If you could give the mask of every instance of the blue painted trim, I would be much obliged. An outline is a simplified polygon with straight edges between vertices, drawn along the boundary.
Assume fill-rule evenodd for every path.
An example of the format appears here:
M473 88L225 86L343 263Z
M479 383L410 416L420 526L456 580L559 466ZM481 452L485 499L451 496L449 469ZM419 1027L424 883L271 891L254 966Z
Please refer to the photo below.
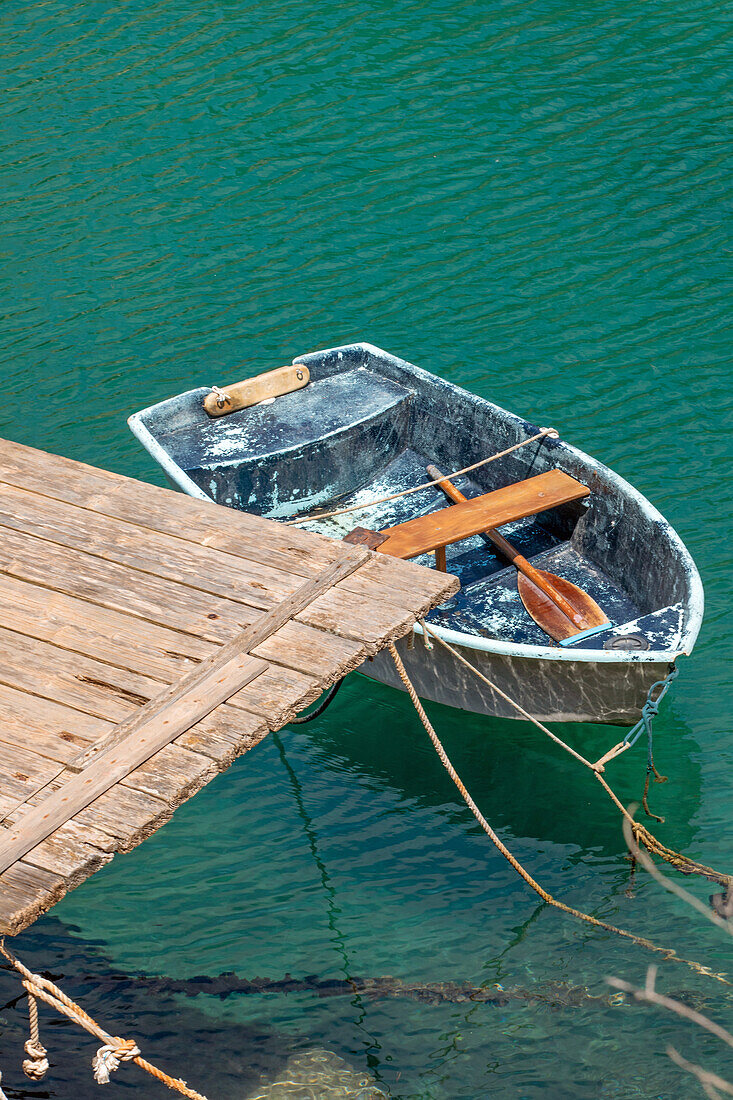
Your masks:
M613 624L609 622L586 630L573 635L569 638L560 640L558 645L565 647L587 638L593 636L606 630L612 628Z

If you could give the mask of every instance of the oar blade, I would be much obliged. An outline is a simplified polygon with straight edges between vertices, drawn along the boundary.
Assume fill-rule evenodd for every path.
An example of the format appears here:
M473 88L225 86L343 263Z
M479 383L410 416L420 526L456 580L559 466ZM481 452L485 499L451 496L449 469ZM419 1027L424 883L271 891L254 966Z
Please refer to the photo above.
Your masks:
M518 574L518 590L523 603L528 613L541 629L558 642L568 639L584 631L610 624L606 615L592 598L580 588L566 579L541 570L542 576L571 604L581 622L572 622L540 588L522 574Z

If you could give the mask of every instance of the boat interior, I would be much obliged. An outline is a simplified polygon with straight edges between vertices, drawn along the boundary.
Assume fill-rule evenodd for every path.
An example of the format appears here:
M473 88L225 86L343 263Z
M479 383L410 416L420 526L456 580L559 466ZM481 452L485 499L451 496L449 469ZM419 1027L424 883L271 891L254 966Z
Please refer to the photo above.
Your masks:
M429 463L449 474L538 433L537 426L435 376L366 344L300 357L311 373L306 387L219 418L210 418L202 407L208 388L189 391L138 414L147 430L174 463L207 495L222 504L279 520L308 516L304 527L341 540L357 525L376 532L451 506L436 486L394 499L382 499L427 481ZM609 617L609 629L575 642L570 648L678 650L686 627L689 578L677 536L649 505L608 469L560 440L545 437L453 481L469 499L557 468L588 486L591 495L506 524L500 531L536 568L550 571L582 587ZM473 637L544 647L556 645L528 614L518 594L516 569L479 534L446 547L446 567L460 578L461 592L429 616L433 623ZM415 557L422 565L435 566L433 554ZM323 513L359 506L357 511L330 517Z

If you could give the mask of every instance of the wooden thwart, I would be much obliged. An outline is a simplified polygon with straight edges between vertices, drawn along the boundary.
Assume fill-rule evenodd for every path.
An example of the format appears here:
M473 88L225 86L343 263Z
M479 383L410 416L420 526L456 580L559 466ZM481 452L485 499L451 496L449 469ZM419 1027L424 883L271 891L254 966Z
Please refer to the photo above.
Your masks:
M376 548L379 553L408 559L512 522L557 506L582 499L590 495L589 489L562 471L553 470L450 507L418 517L380 532L386 539Z
M496 530L489 529L482 532L482 537L495 546L518 570L518 591L528 613L547 635L557 641L571 639L581 632L603 629L610 624L605 614L586 592L571 582L534 566ZM434 465L427 465L429 477L440 480L440 487L452 502L459 504L468 500ZM445 569L445 548L436 549L436 563L439 569L438 554L443 555L443 569Z

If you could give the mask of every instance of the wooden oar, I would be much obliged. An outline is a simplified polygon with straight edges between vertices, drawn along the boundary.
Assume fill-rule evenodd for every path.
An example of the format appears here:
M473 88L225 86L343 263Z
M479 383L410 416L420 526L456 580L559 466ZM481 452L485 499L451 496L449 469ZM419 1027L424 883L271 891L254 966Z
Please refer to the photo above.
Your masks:
M570 581L534 567L497 530L487 530L482 534L519 570L518 590L526 610L541 629L555 640L561 643L577 638L581 634L595 633L611 625L605 614L590 596ZM427 470L430 477L435 480L440 479L439 487L453 503L460 503L468 499L433 465L428 465Z

